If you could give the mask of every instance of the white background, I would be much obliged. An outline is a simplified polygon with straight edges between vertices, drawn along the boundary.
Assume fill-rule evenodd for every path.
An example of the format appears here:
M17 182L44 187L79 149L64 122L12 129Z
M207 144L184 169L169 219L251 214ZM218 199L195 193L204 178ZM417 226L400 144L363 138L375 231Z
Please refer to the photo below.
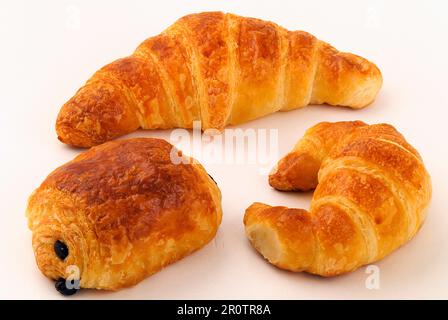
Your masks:
M359 54L375 62L383 72L384 85L375 103L360 111L320 106L314 106L286 113L279 113L245 124L241 128L279 128L279 156L287 152L308 127L320 121L361 120L371 123L386 122L393 124L420 152L433 179L433 197L427 221L415 239L377 264L380 269L380 290L368 290L365 285L366 275L364 267L351 274L329 279L279 270L265 262L250 246L244 235L242 221L245 208L255 201L278 205L307 208L312 194L282 193L272 190L256 164L230 165L203 163L222 189L224 218L216 239L202 250L170 266L132 288L113 293L84 290L72 298L202 299L229 298L297 299L334 298L338 299L419 298L448 298L448 234L447 194L448 182L447 122L448 22L446 1L234 1L64 1L1 1L0 6L0 118L1 160L0 192L0 298L63 298L54 289L52 282L41 275L35 264L24 212L28 196L54 168L72 159L80 150L67 147L56 139L54 124L60 107L96 69L117 58L130 54L139 43L148 37L157 34L184 14L212 10L220 10L274 21L287 28L305 30L343 50ZM131 135L170 139L170 131L141 131Z

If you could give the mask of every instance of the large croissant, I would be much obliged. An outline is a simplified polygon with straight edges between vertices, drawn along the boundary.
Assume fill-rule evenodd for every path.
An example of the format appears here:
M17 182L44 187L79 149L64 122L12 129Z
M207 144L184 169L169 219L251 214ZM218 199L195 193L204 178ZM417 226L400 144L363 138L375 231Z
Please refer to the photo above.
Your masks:
M139 46L132 55L115 61L99 70L87 82L62 108L57 119L56 128L59 139L68 144L85 147L90 147L141 128L148 129L182 127L191 129L193 121L200 120L203 129L214 128L220 130L229 124L239 124L281 110L289 110L312 104L326 104L362 108L373 101L382 83L381 73L374 64L356 55L341 52L303 31L289 31L271 22L218 12L208 12L185 16L159 35L148 39Z
M184 156L181 163L175 164L177 160L176 149L166 141L158 139L142 138L109 142L93 148L52 172L30 198L27 210L29 226L33 234L33 247L38 266L45 276L57 280L57 289L64 294L71 294L76 291L67 284L74 285L77 279L81 288L92 288L113 290L133 285L167 265L176 261L205 245L213 238L221 221L221 197L220 190L201 165L196 162L185 163L188 158Z
M255 248L269 261L280 268L296 271L303 271L324 276L333 276L354 270L359 267L379 260L410 240L422 225L431 195L430 178L417 151L391 126L386 124L368 125L358 121L354 122L321 123L309 129L291 152L279 161L277 168L269 177L270 185L279 190L306 190L317 187L314 193L310 213L304 210L270 206L256 202L246 210L244 221L247 235Z

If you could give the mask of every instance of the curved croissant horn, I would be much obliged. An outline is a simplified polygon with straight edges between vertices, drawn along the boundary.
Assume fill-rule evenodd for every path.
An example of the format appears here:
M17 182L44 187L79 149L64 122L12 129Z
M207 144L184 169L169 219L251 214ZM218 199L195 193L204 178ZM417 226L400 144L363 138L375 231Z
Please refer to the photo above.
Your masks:
M143 42L132 55L115 61L99 70L62 108L57 119L56 128L59 139L66 143L78 146L89 147L134 131L139 128L150 129L182 127L191 128L193 120L201 120L203 129L213 128L221 130L227 125L242 123L281 110L289 110L312 104L325 104L362 108L373 101L382 84L382 77L378 68L372 63L361 57L348 53L343 53L305 32L299 31L289 31L271 22L218 12L207 12L183 17L162 33Z
M247 235L254 247L271 263L281 268L296 271L304 271L324 276L333 276L354 270L359 267L379 260L410 240L422 225L431 196L431 181L420 156L392 126L385 124L368 125L358 121L354 122L321 123L309 129L293 150L280 161L276 170L270 175L270 183L274 188L282 190L306 190L316 187L311 204L311 211L270 206L256 202L246 210L244 221Z

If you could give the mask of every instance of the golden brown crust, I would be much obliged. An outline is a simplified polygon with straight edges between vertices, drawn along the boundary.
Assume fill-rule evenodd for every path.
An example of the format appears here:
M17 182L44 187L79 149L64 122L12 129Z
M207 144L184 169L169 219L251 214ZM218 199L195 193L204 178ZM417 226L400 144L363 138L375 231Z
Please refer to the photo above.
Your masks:
M277 190L290 191L298 190L307 191L313 189L317 186L317 178L320 167L323 160L334 146L342 137L355 128L367 125L361 121L347 121L335 123L322 122L308 129L304 136L295 146L292 151L282 158L269 176L269 184Z
M232 124L242 123L273 112L278 110L281 106L278 104L283 95L283 71L282 64L285 60L283 51L285 46L284 41L287 36L282 36L282 29L273 23L251 18L239 18L239 31L236 35L236 62L239 71L238 84L236 91L236 97L232 111L230 122Z
M59 139L65 143L85 147L93 146L140 128L147 129L180 127L191 128L193 120L201 120L203 129L212 128L222 130L226 125L242 123L281 110L289 110L313 103L324 103L359 108L372 102L381 86L382 80L381 73L373 63L352 54L340 52L306 32L298 31L289 31L271 22L219 12L204 12L183 17L159 35L145 40L131 56L114 61L97 72L61 109L56 124Z
M304 271L325 276L332 276L351 271L361 266L381 259L411 239L422 225L425 217L425 210L431 198L431 185L430 178L417 151L391 126L386 124L368 125L359 121L353 122L321 123L309 129L290 153L280 160L278 166L269 179L271 185L280 190L305 190L315 187L310 214L301 212L300 216L308 216L301 225L291 222L294 227L292 232L286 232L285 226L280 222L285 218L277 212L284 212L292 209L257 204L247 208L244 220L248 236L255 248L263 254L271 263L285 269L296 271ZM300 241L286 243L286 239L297 237Z
M54 279L66 276L65 268L72 263L81 269L81 286L85 288L116 289L132 285L165 266L200 248L213 238L221 221L220 190L198 163L182 164L173 164L170 156L174 147L164 140L140 138L110 142L93 148L52 172L30 198L28 208L29 225L33 233L33 246L39 268L47 276ZM60 261L53 252L53 243L59 239L68 245L70 254L67 261Z
M382 78L381 73L376 65L361 57L350 53L340 52L325 42L320 42L318 52L318 61L316 73L314 80L315 82L311 99L311 104L316 104L327 103L331 105L336 105L349 106L353 108L360 108L364 107L372 102L382 84Z
M254 203L247 209L244 218L244 222L247 235L256 248L273 264L281 268L293 271L301 271L312 264L314 257L315 243L312 224L311 217L307 211L300 209L294 209L283 207L273 207L260 203ZM272 228L276 230L273 242L269 232ZM274 251L282 255L270 255ZM301 258L300 262L296 261L297 257ZM265 246L270 242L274 243L269 246ZM300 234L296 230L301 230Z
M230 72L231 66L229 42L227 40L229 37L226 18L225 14L221 12L209 12L205 13L192 14L179 19L177 23L185 37L191 52L190 62L195 73L195 80L198 84L200 101L198 105L200 109L201 119L205 128L213 128L222 129L229 115L230 109L226 107L231 103L230 98ZM171 28L176 30L176 24Z
M147 119L142 127L146 129L157 128L165 124L167 128L187 126L195 120L200 118L199 100L196 93L198 89L193 81L191 66L189 66L190 60L186 49L182 42L182 38L172 33L163 33L158 36L150 38L143 42L137 49L135 53L136 55L153 62L160 76L164 80L158 83L154 86L165 90L160 90L167 93L168 99L163 103L158 106L169 106L159 108L161 112L165 111L167 115L161 119L159 124L153 120L145 117ZM151 108L143 108L145 110Z
M317 70L318 58L319 40L312 35L302 31L288 31L288 53L289 59L287 59L286 64L285 92L284 105L281 110L284 111L294 109L298 107L306 106L310 101L312 95L314 83L314 78Z
M96 145L124 134L136 130L139 126L136 113L129 106L131 105L121 82L111 77L107 77L103 75L97 75L84 86L62 107L58 117L56 126L59 140L65 143L81 147L88 147Z

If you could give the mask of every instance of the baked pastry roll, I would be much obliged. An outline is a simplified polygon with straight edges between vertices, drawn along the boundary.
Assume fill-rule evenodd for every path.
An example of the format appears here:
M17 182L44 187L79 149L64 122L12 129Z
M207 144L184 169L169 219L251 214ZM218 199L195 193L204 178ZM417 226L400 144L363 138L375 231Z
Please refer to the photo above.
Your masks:
M420 155L395 128L387 124L368 125L360 121L350 122L320 123L309 129L291 152L281 159L269 178L270 185L279 190L307 190L315 188L310 211L280 207L273 207L260 203L254 203L246 210L244 221L246 233L253 246L271 263L280 268L295 271L303 271L324 276L332 276L342 274L379 260L410 240L422 225L431 196L431 182Z
M192 159L187 157L163 139L137 138L106 143L82 153L73 160L53 171L29 198L27 213L29 227L32 232L32 243L38 267L45 276L57 280L57 287L62 293L69 294L75 292L64 285L68 272L74 268L79 270L79 284L81 288L115 290L136 284L165 266L178 260L199 249L213 239L221 222L221 196L219 188L201 165Z
M302 31L289 31L271 22L219 12L206 12L182 17L159 35L149 38L139 45L132 55L115 61L103 67L92 76L61 109L56 122L57 137L64 143L84 147L96 145L142 128L146 129L191 128L194 121L201 121L202 129L222 129L227 125L240 124L279 111L285 111L313 104L325 104L361 108L371 103L377 95L382 83L382 76L375 64L357 55L341 52L310 34Z

